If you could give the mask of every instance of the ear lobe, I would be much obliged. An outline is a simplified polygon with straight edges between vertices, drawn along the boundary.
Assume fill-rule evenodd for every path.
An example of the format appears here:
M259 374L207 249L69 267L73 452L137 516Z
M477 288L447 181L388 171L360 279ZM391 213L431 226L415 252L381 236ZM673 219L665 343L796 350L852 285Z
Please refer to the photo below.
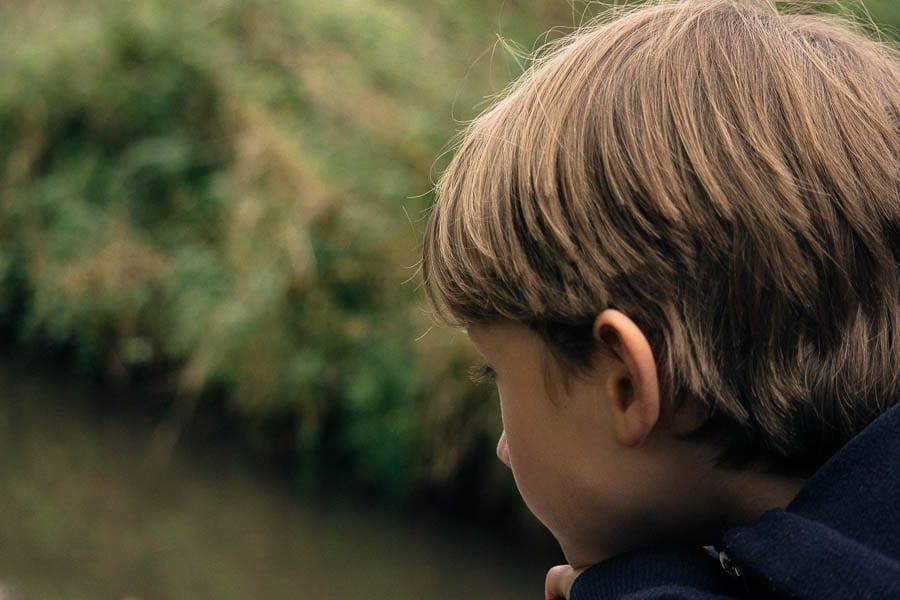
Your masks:
M607 309L598 314L593 324L593 334L596 342L617 357L620 367L610 372L608 392L615 423L616 435L621 444L634 447L644 441L658 423L660 416L660 402L658 380L655 362L649 343L640 328L622 312L614 309Z

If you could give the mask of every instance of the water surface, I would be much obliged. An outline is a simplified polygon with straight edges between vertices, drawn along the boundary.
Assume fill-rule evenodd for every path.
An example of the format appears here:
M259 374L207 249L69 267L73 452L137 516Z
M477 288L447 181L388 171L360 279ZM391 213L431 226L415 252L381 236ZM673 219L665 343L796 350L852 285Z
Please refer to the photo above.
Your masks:
M0 598L12 586L26 591L25 598L71 599L250 598L440 600L482 598L495 600L541 598L545 562L509 544L427 519L393 516L355 504L305 500L287 493L232 458L181 451L161 467L147 461L152 429L106 414L90 414L85 398L101 392L90 386L0 364L0 544Z

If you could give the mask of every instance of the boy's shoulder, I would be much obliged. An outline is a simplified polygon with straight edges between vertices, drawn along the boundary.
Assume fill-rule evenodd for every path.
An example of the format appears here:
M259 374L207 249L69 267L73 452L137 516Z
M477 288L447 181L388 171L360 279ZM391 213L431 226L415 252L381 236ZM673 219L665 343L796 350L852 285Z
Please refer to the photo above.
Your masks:
M722 533L719 556L696 547L675 545L630 553L594 566L579 577L572 588L571 599L613 598L707 600L738 597L852 598L900 598L900 477L900 405L895 405L846 445L811 478L788 508L769 511L754 526L731 528Z

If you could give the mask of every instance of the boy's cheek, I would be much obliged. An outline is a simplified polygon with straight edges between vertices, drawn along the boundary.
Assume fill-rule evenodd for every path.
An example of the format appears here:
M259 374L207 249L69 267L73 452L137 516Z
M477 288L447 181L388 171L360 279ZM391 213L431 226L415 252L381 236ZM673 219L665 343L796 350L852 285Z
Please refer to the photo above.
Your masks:
M523 457L514 454L512 463L513 473L518 489L527 508L550 532L558 542L568 563L574 567L587 567L607 559L625 550L634 543L636 537L641 538L645 533L638 523L634 522L635 515L631 513L616 499L604 494L582 478L566 464L555 463L551 470L533 470Z

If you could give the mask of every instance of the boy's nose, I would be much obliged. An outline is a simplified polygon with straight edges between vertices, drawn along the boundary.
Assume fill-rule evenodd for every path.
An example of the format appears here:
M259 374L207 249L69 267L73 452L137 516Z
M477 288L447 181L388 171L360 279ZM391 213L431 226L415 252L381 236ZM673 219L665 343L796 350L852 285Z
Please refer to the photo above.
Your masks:
M499 439L496 451L498 457L500 461L508 467L510 467L509 455L506 437L505 430L503 430Z

